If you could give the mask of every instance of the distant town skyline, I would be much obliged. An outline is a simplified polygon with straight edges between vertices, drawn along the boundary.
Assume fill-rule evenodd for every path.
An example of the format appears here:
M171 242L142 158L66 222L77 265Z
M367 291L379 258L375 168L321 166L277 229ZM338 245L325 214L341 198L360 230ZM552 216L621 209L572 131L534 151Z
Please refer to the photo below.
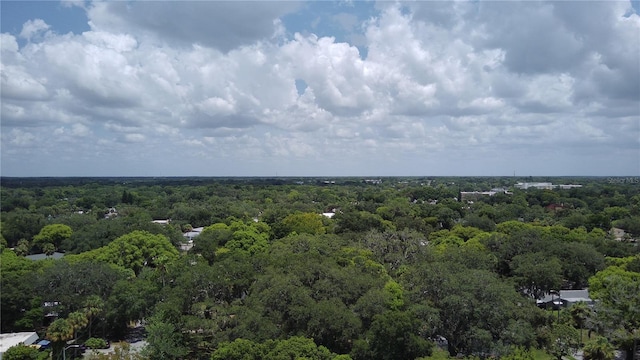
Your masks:
M3 176L513 176L640 176L640 21L638 1L558 1L554 2L450 1L391 2L387 1L265 1L255 2L199 1L185 2L1 1L1 118L0 171Z

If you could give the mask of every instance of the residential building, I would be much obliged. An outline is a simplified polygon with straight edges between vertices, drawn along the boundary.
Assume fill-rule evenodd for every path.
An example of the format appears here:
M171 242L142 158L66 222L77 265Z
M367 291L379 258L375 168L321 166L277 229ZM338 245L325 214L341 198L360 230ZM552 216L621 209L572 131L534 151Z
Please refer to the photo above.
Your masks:
M39 338L37 332L20 332L16 333L8 333L0 334L0 360L2 359L2 357L7 350L12 347L20 344L27 345L31 345L35 343Z
M560 290L559 292L546 294L542 299L538 299L537 302L538 307L558 309L564 307L564 308L569 307L576 303L580 302L584 302L589 305L593 305L594 301L589 297L589 293L588 289L583 289L581 290Z
M57 260L62 258L66 254L59 252L54 252L52 255L48 255L44 253L28 255L24 258L34 261L49 259L52 259Z

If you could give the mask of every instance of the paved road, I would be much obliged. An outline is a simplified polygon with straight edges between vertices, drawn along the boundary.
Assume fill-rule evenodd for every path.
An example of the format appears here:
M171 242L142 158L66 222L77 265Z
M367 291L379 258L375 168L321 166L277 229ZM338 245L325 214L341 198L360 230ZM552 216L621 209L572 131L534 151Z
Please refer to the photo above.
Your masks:
M115 347L121 345L121 341L116 343L112 343L108 349L103 349L87 350L85 353L85 358L87 358L94 353L103 354L111 354L115 353ZM135 342L129 343L130 347L130 351L133 353L139 353L142 349L147 344L145 340L141 340Z

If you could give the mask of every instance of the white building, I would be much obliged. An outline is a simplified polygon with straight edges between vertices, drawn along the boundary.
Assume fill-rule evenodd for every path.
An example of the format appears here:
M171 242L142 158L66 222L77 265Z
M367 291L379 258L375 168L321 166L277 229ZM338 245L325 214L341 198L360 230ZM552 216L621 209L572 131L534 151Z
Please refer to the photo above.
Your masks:
M196 227L198 228L194 228L190 231L182 234L187 239L187 243L181 244L180 248L184 251L189 251L193 246L193 239L198 236L199 236L202 231L203 231L204 227Z
M548 182L541 182L529 183L525 182L525 183L518 182L518 183L513 186L520 189L526 189L524 190L531 188L547 190L551 190L555 187L552 183Z
M26 345L30 345L36 342L39 338L36 332L21 332L17 333L10 333L0 334L0 360L1 360L4 353L10 348L17 345L21 344Z

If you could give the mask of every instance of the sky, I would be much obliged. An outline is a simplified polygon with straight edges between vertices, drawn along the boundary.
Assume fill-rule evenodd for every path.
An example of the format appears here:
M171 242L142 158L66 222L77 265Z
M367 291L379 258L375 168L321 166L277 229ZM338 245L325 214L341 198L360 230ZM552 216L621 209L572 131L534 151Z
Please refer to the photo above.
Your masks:
M625 1L472 1L301 1L106 1L0 1L1 90L1 176L514 176L639 176L640 168L640 3Z

